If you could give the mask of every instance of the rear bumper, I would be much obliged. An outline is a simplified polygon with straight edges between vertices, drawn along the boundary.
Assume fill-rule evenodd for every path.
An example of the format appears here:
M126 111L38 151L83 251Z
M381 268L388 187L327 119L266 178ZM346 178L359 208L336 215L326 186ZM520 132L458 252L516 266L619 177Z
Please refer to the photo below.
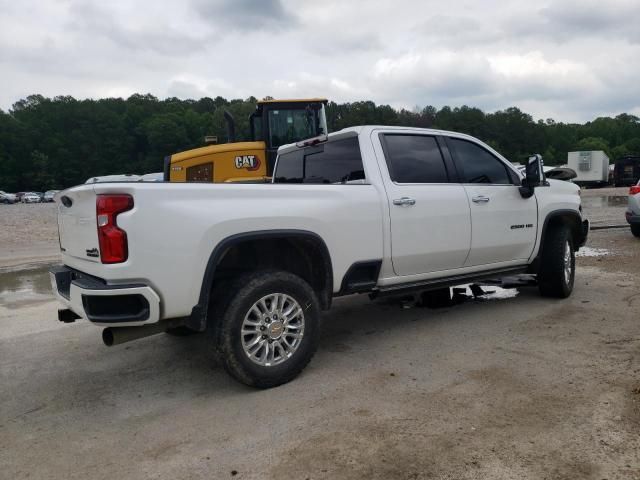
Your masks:
M141 284L130 284L118 285L108 284L102 279L88 275L65 266L55 266L50 269L50 278L53 292L57 299L68 309L97 325L106 326L137 326L156 323L160 320L160 298L151 287Z

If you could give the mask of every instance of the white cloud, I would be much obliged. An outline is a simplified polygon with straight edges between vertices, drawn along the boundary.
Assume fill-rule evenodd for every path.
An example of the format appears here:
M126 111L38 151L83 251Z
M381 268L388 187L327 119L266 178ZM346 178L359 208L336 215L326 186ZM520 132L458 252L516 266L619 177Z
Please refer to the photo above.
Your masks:
M458 105L465 104L491 110L517 105L538 117L569 121L585 121L601 115L640 111L640 61L640 31L635 24L640 12L638 0L563 0L535 2L488 0L481 2L454 0L447 2L408 0L390 4L388 0L311 2L300 0L200 0L143 2L82 0L51 0L15 2L0 0L0 108L9 109L12 103L32 93L94 97L148 92L158 96L245 98L249 96L324 96L339 102L369 99L398 107Z

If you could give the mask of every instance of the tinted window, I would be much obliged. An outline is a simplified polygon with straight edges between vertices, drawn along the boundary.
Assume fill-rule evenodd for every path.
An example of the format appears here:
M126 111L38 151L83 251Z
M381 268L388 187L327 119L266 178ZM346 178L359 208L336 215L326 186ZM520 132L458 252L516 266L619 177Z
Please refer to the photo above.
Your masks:
M357 136L348 139L332 141L320 146L297 150L280 155L277 164L277 169L275 173L275 183L313 183L336 184L365 179L364 171Z
M278 158L274 175L275 182L280 183L302 183L303 179L303 158L304 150L299 149L280 155Z
M392 180L399 183L448 183L448 178L443 158L435 138L422 135L406 135L386 134L384 138L385 142L387 162Z
M507 168L502 162L489 152L483 148L473 143L466 141L457 139L449 138L449 142L455 150L457 156L457 160L462 168L463 172L463 183L513 184L513 183L508 173Z

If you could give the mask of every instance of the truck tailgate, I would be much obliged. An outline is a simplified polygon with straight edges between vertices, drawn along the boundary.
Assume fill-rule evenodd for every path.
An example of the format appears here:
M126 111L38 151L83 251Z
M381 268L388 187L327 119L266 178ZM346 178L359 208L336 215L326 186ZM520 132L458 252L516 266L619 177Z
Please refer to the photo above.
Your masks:
M58 213L58 224L61 250L67 255L92 262L99 263L100 257L96 218L96 195L92 186L81 186L63 192L57 197Z

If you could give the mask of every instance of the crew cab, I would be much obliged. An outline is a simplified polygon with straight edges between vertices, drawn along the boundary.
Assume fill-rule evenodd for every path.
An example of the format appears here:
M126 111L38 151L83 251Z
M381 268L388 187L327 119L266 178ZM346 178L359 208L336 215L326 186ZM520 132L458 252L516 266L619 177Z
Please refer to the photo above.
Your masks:
M449 286L522 273L535 274L541 295L564 298L572 293L575 275L575 251L585 244L589 225L582 215L579 187L566 182L545 179L540 155L529 157L524 178L500 153L469 135L438 130L363 125L279 148L271 184L103 183L73 187L56 195L61 250L64 264L51 269L52 288L64 307L59 312L60 321L84 319L103 327L103 340L107 346L165 331L176 334L207 331L227 371L241 382L258 387L273 387L295 378L309 362L318 345L321 311L330 309L333 297L364 292L373 296L398 295L410 292L448 292Z

